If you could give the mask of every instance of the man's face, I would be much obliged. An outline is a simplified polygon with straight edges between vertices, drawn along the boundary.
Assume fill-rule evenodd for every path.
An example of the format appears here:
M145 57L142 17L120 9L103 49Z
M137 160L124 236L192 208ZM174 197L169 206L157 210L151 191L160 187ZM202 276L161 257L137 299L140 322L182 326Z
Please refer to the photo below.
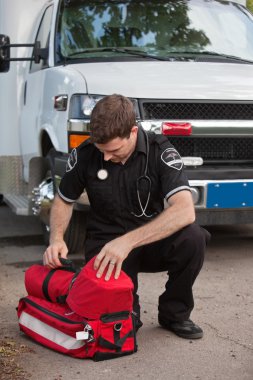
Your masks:
M125 163L127 159L128 159L135 149L137 136L138 127L133 127L128 138L121 138L119 137L115 138L104 144L101 144L95 143L95 146L103 153L105 162L106 161L110 161L109 160L115 163L121 163L119 162Z

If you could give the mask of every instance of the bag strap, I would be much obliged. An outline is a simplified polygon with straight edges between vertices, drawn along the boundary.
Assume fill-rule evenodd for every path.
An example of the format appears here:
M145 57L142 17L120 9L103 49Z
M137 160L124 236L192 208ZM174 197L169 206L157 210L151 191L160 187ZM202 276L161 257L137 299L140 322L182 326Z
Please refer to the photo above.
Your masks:
M68 289L68 293L63 295L61 295L57 297L56 298L57 303L62 304L66 303L66 299L70 290L72 287L77 277L80 272L80 270L76 272L73 277L71 281Z
M42 286L42 290L45 297L48 301L52 302L52 301L49 295L48 288L49 282L51 278L55 272L55 269L53 269L49 271L43 282Z
M100 346L104 347L105 348L117 351L117 352L121 351L123 345L127 339L127 338L132 337L134 336L134 332L135 331L131 330L125 336L121 338L116 338L116 335L118 334L114 334L114 343L111 342L100 336L98 340Z
M77 269L73 267L72 263L70 266L66 267L61 267L50 270L44 280L42 285L42 289L44 296L48 301L53 302L49 295L48 287L51 279L55 272L59 270L64 270L66 271L75 273L72 280L70 284L69 291L72 286L77 276L80 272L80 268ZM66 295L62 295L58 297L57 298L57 302L61 304L66 302L65 301L67 296L67 293Z

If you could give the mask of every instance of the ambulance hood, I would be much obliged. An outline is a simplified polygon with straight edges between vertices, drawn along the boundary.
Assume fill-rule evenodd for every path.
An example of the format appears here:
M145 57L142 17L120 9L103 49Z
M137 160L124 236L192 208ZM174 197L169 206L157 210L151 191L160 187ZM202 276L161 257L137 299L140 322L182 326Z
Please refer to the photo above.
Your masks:
M92 94L105 95L116 93L135 98L172 99L204 99L227 100L253 100L253 64L228 63L184 62L139 61L137 62L107 62L74 64L67 67L79 72L85 80L87 88L87 93Z

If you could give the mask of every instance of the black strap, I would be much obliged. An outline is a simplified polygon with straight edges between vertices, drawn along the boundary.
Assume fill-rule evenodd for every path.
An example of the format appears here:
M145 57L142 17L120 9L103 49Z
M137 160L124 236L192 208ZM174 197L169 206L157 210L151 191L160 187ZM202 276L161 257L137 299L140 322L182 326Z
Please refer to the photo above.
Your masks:
M42 290L45 297L48 301L52 302L52 301L49 295L48 288L49 282L54 273L55 273L56 269L53 269L49 271L46 277L43 282L42 286Z
M69 294L64 294L66 295L61 295L57 297L56 298L57 303L61 304L65 304L66 303L66 299L68 295Z
M114 337L114 342L119 342L120 340L120 330L115 329L115 325L114 327L114 331L113 329ZM121 351L121 347L117 347L119 348L116 348L116 352L120 352Z
M125 336L120 339L119 339L113 343L100 336L98 340L100 346L101 346L108 349L114 350L117 352L121 351L123 345L127 339L128 338L134 336L134 332L135 331L131 330Z
M52 277L56 271L61 270L62 270L75 273L70 284L69 290L72 287L73 283L75 280L80 271L80 269L73 269L73 267L61 267L54 269L50 270L44 280L42 285L42 289L44 296L48 301L53 302L49 295L49 283ZM57 298L57 302L60 303L65 303L65 302L67 295L63 295L58 297Z

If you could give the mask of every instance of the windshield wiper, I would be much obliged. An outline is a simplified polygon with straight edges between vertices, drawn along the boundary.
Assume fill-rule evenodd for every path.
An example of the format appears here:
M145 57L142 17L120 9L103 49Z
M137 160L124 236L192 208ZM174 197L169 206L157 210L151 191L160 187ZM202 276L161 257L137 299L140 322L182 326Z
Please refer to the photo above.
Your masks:
M144 58L148 58L156 60L165 61L171 60L174 58L156 56L137 50L133 50L129 48L128 48L108 47L106 48L95 48L85 49L81 51L70 54L66 59L70 58L68 57L73 57L80 54L92 53L101 52L112 52L119 53L128 54L141 57Z
M171 58L174 54L177 55L185 55L194 57L201 56L206 56L204 55L215 57L223 58L228 60L232 60L240 62L253 64L253 61L249 60L239 57L231 55L219 53L218 52L208 51L193 52L191 51L181 51L176 52L171 52L170 54Z

